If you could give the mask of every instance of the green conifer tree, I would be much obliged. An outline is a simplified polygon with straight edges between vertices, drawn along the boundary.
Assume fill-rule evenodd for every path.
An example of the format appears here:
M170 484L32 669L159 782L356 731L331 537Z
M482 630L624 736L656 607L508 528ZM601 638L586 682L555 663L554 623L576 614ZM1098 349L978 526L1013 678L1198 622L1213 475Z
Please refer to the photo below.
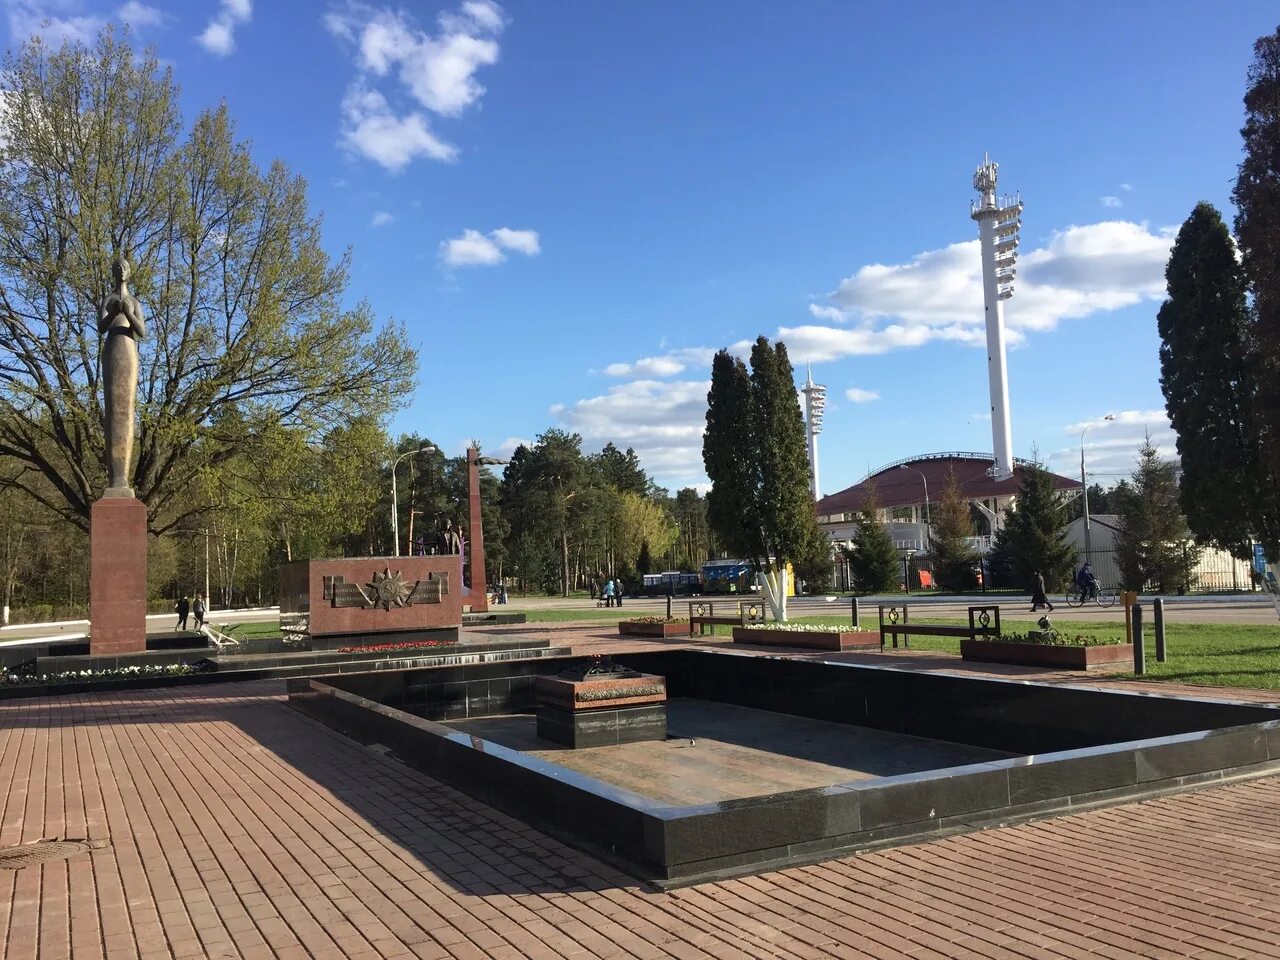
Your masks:
M940 500L934 504L930 537L930 555L939 587L945 590L969 590L976 586L975 566L979 555L966 541L975 534L969 505L952 470L943 489Z
M869 493L856 520L856 533L853 546L845 550L845 556L849 563L851 584L854 592L865 594L893 591L899 583L902 566L901 558L885 526L878 518L878 502L873 488Z
M1162 388L1181 460L1181 506L1191 530L1202 540L1212 542L1244 558L1250 557L1254 506L1262 495L1262 467L1255 408L1257 392L1248 349L1249 325L1244 278L1230 235L1216 208L1200 202L1181 227L1166 269L1168 298L1158 312Z
M1058 591L1069 579L1076 559L1074 547L1067 542L1065 530L1065 509L1053 487L1050 475L1037 464L1023 467L1014 509L1007 513L1002 527L996 537L991 566L995 570L1008 571L1014 585L1029 588L1034 571L1039 570L1044 577L1047 591Z
M1280 27L1273 33L1256 40L1244 102L1247 120L1241 131L1245 156L1239 168L1233 199L1237 209L1235 232L1252 298L1251 335L1259 387L1255 405L1259 439L1266 471L1250 513L1254 534L1264 543L1270 562L1280 562Z
M1140 450L1138 466L1129 483L1117 488L1120 531L1115 543L1116 557L1125 588L1138 591L1152 587L1160 593L1191 587L1194 582L1194 570L1201 552L1191 541L1191 532L1179 506L1178 486L1173 462L1161 458L1148 436Z

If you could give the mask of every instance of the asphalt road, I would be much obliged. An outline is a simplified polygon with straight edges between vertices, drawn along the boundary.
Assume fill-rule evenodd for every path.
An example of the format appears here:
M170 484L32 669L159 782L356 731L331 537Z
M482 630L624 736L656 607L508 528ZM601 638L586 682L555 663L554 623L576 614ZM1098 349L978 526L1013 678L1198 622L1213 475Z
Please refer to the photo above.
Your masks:
M1171 622L1269 625L1280 626L1280 618L1269 597L1259 594L1164 597L1166 619ZM911 605L914 619L939 618L966 619L968 607L989 603L999 605L1003 618L1024 619L1030 618L1030 598L1005 595L986 601L980 596L894 595L859 598L862 625L875 626L878 604ZM30 639L70 639L84 636L89 624L86 619L52 624L16 625L0 628L0 645ZM507 606L494 608L498 611L574 610L591 611L597 609L595 602L585 598L513 597ZM791 598L788 613L794 617L850 614L850 602L847 597L830 600L820 597ZM1058 622L1123 620L1123 609L1117 604L1109 609L1091 605L1074 610L1057 601L1051 617ZM209 612L208 622L215 627L231 624L275 621L279 615L276 607L247 610ZM666 613L666 598L626 599L621 612ZM169 614L148 616L148 633L168 632L174 628L175 616ZM687 615L689 598L679 597L672 600L672 615ZM1148 605L1152 597L1142 597L1140 601ZM694 598L715 601L716 597Z

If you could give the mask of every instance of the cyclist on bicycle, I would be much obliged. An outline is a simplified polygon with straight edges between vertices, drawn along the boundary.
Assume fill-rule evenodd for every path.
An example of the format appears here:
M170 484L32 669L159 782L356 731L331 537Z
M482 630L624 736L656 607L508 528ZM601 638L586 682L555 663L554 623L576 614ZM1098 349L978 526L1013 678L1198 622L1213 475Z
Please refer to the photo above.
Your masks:
M1082 602L1097 597L1098 582L1089 561L1085 561L1076 576L1076 583L1080 590Z

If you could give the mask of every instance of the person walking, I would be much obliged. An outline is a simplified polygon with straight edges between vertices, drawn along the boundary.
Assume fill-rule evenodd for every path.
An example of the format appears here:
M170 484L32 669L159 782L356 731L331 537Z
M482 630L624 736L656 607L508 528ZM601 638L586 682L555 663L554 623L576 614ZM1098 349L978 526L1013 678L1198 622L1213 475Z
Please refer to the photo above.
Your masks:
M605 607L613 607L614 587L614 580L608 579L603 588L603 594L605 601Z
M624 587L621 577L617 577L615 580L615 604L618 608L622 606Z
M203 628L205 623L206 607L202 593L197 595L192 606L192 610L195 620L195 628L198 632Z
M1047 598L1044 579L1041 570L1037 569L1033 571L1032 590L1032 605L1031 612L1037 612L1040 606L1046 606L1051 613L1054 608Z
M190 609L190 599L184 594L177 603L175 609L178 619L175 629L178 630L186 631Z

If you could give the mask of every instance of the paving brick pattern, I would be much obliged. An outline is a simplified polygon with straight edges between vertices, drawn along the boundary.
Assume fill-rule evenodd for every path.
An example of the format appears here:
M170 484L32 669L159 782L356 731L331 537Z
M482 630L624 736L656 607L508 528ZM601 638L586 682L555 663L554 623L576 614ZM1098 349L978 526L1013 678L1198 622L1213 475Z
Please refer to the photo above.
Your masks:
M7 960L72 957L475 958L750 958L1280 957L1280 778L1257 779L1188 794L663 893L642 889L626 875L468 797L330 731L286 707L281 682L266 682L0 702L0 846L56 837L109 839L110 846L72 859L0 874L0 956Z

